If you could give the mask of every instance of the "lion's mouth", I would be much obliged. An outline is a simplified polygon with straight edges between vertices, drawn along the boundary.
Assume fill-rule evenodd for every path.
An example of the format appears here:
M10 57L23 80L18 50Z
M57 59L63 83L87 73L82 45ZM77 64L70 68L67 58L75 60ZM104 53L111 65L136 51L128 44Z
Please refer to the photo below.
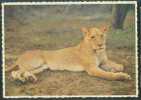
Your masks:
M99 49L104 49L104 47L100 47Z
M105 46L96 46L98 47L93 47L93 49L94 51L103 50L105 49Z
M104 47L99 47L101 48L93 49L95 53L96 52L99 51L104 50Z
M100 50L105 48L103 46L98 48L95 50Z

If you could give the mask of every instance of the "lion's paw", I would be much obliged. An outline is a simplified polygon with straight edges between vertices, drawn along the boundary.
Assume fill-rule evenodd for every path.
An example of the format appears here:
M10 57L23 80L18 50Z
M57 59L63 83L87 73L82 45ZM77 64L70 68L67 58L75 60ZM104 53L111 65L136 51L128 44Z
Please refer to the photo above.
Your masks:
M19 71L12 71L11 74L12 79L15 80L19 80L23 82L25 82L25 78L22 77L22 73Z
M131 80L131 76L125 73L121 72L120 72L118 73L117 74L117 80Z

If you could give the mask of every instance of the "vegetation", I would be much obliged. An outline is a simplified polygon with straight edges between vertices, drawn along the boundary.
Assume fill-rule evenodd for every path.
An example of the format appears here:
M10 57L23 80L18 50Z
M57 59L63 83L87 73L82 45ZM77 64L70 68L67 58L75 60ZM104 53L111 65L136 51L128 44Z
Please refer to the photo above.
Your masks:
M6 22L5 23L5 54L6 66L11 66L14 62L17 56L21 54L27 50L39 49L48 50L58 49L76 45L83 39L83 33L80 31L81 27L97 27L110 26L112 17L111 5L105 5L107 6L101 5L104 7L89 5L91 6L82 6L86 9L79 9L79 6L69 7L72 8L67 10L69 11L64 12L63 6L59 7L51 6L48 7L44 6L40 7L34 6L33 7L29 6L24 6L20 7L20 6L15 7L7 8L5 18ZM135 69L135 57L134 53L135 47L135 26L134 28L135 18L134 12L132 9L127 15L124 24L125 29L121 30L121 29L116 30L111 27L107 34L107 51L110 58L117 61L117 62L122 63L125 67L125 72L129 73L132 77L132 81L109 81L105 80L95 77L90 76L85 72L81 72L75 73L77 72L59 71L53 71L47 70L40 74L39 75L39 80L36 84L30 83L23 84L19 82L14 82L8 78L9 72L6 76L6 95L133 95L136 93L135 84L136 84L135 77L136 74ZM10 11L14 12L12 16L8 13L8 9L12 9ZM97 11L98 7L101 8ZM95 11L92 9L96 9Z

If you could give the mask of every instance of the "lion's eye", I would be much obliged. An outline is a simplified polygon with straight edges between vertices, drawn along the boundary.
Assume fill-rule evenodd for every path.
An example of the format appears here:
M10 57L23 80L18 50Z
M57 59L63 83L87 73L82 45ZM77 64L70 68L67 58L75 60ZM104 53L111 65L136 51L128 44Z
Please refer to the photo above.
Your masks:
M94 37L96 36L91 36L92 39L96 38Z

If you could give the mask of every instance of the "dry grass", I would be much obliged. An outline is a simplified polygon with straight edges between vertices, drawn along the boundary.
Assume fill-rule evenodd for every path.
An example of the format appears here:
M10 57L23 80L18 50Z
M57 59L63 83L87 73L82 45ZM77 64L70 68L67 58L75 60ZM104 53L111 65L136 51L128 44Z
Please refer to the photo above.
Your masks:
M127 18L125 23L127 24L125 30L111 30L108 32L107 43L107 48L109 57L114 60L125 65L125 72L129 73L133 79L132 81L111 81L105 80L95 77L90 76L85 72L81 72L75 73L77 72L59 71L53 71L47 70L42 73L38 75L39 81L36 83L29 83L23 84L19 82L15 82L8 79L8 74L6 74L6 95L10 96L25 95L133 95L136 93L135 88L135 69L134 40L134 26L133 28L134 22L134 17L130 15ZM74 19L64 20L49 20L45 19L41 21L37 20L33 23L23 25L15 20L10 21L6 27L5 40L6 48L5 46L6 56L6 65L10 66L16 60L17 56L21 54L27 50L38 49L58 49L66 47L75 45L79 43L83 37L82 33L80 32L80 28L84 26L93 26L93 22L95 26L99 26L103 24L107 24L108 19L110 22L110 18L101 20L87 20L79 17Z

